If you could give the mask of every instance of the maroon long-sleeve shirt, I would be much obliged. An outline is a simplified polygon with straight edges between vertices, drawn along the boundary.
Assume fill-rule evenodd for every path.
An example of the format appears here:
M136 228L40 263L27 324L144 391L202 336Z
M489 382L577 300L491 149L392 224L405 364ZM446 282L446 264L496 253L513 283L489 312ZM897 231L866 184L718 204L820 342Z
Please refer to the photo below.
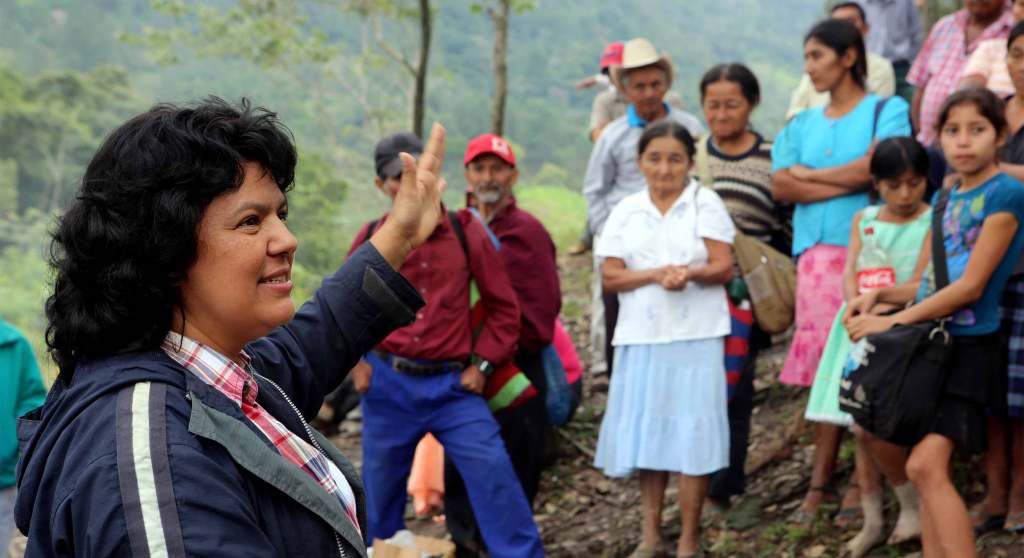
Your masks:
M465 209L456 213L466 237L469 262L447 214L443 214L438 226L426 242L411 253L399 271L419 292L426 302L411 325L396 330L379 345L379 349L405 358L435 360L466 360L472 353L494 363L504 363L515 355L520 332L520 317L516 291L512 288L502 260L481 224ZM474 345L470 323L470 280L475 280L486 315L482 329ZM349 255L366 240L368 225L364 225L353 241ZM387 219L386 214L378 223L377 228Z
M501 210L490 220L489 227L501 242L500 253L513 288L518 296L521 318L520 349L532 352L538 351L552 342L555 322L559 314L562 302L554 243L543 225L531 214L518 208L513 198L510 204Z

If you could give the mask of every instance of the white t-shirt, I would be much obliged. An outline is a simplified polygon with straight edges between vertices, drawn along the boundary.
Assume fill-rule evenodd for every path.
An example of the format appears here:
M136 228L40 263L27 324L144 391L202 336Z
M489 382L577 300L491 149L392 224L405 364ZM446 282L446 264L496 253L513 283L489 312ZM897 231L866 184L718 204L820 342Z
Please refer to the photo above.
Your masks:
M724 203L713 190L699 187L692 179L682 194L664 216L655 207L646 189L624 198L612 211L598 240L595 254L600 257L615 257L624 260L628 269L639 270L671 265L701 265L707 263L708 255L703 238L733 244L735 229ZM620 308L612 345L653 344L718 337L729 335L731 326L724 287L720 285L707 285L693 281L680 291L667 290L658 285L648 285L631 291L619 293Z

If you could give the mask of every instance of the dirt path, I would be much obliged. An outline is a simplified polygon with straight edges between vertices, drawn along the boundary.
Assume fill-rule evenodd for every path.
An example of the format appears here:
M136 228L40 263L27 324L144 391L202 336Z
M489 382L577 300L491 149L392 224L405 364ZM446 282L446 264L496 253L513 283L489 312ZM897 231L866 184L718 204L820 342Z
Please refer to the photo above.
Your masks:
M748 480L748 492L724 514L705 518L705 542L713 557L837 557L842 542L852 537L856 530L832 528L830 517L837 507L835 503L826 504L816 523L808 529L788 524L784 519L799 503L807 486L812 454L810 432L794 419L801 415L806 402L806 391L778 385L775 379L783 357L784 344L779 344L759 359L748 468L755 470ZM635 479L610 479L592 467L593 452L607 393L607 378L587 376L585 400L573 422L553 435L557 443L554 462L546 471L534 510L549 557L600 557L617 558L626 557L639 540L639 490ZM565 320L584 359L590 354L587 345L589 258L563 257L560 262L565 300ZM1024 557L1024 538L997 532L979 540L980 555L984 558ZM958 462L955 468L959 486L966 487L973 498L983 489L977 477L978 463ZM680 532L674 489L670 488L663 517L663 539L672 541ZM334 439L347 455L359 461L359 422L351 421L344 425L346 432ZM912 555L920 549L917 543L909 543L895 547L878 546L869 556L888 557ZM836 486L846 487L852 460L852 442L844 443ZM409 521L413 531L444 537L444 528L424 521ZM885 502L890 529L896 512L891 493Z

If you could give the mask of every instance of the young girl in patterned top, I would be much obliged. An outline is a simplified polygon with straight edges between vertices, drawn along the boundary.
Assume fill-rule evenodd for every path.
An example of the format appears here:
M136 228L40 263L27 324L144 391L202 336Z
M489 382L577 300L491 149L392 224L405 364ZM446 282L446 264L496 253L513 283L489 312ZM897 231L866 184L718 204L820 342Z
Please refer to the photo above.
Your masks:
M919 493L924 555L972 558L977 555L971 523L965 504L950 479L950 461L955 448L977 453L984 449L986 407L992 403L993 382L1004 369L1005 350L1000 340L999 300L1024 245L1024 186L999 170L997 152L1006 139L1007 128L1002 101L988 90L968 89L952 94L940 110L938 132L945 158L960 177L951 190L942 218L944 248L950 284L938 291L931 268L927 269L918 288L911 284L869 291L850 302L843 320L853 340L888 330L893 326L949 317L947 329L954 339L930 431L912 447L905 471ZM877 315L873 310L877 303L902 304L917 300L913 305L892 315ZM923 251L922 263L930 259L930 250Z

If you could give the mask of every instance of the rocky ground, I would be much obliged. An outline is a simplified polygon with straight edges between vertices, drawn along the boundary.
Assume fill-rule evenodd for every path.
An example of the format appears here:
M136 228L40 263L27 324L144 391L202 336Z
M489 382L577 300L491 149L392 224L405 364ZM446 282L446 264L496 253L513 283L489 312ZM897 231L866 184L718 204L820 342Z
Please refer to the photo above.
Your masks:
M807 487L812 455L810 432L799 420L806 403L806 391L782 386L775 381L784 353L785 343L783 339L759 361L750 450L748 455L749 491L722 514L709 514L705 519L705 542L712 557L836 557L844 541L852 537L858 527L845 530L832 527L831 518L838 504L823 504L822 512L810 529L790 524L785 519L800 502ZM639 492L636 480L610 480L591 465L608 386L607 378L586 376L585 400L573 422L552 435L557 447L552 465L546 470L535 511L549 557L626 557L639 540ZM563 313L583 358L587 359L589 258L563 257L560 262L565 300ZM1001 532L982 536L978 544L982 558L1024 557L1024 538ZM978 463L960 460L955 467L958 482L974 499L982 492ZM335 441L351 457L359 458L359 421L348 421ZM663 520L665 541L672 541L680 532L674 488L670 488ZM872 550L871 557L913 556L920 549L916 542L893 547L880 546ZM849 480L853 452L852 441L844 444L836 486L844 488ZM442 537L445 529L428 521L410 520L412 530ZM891 494L886 507L891 528L896 511Z

